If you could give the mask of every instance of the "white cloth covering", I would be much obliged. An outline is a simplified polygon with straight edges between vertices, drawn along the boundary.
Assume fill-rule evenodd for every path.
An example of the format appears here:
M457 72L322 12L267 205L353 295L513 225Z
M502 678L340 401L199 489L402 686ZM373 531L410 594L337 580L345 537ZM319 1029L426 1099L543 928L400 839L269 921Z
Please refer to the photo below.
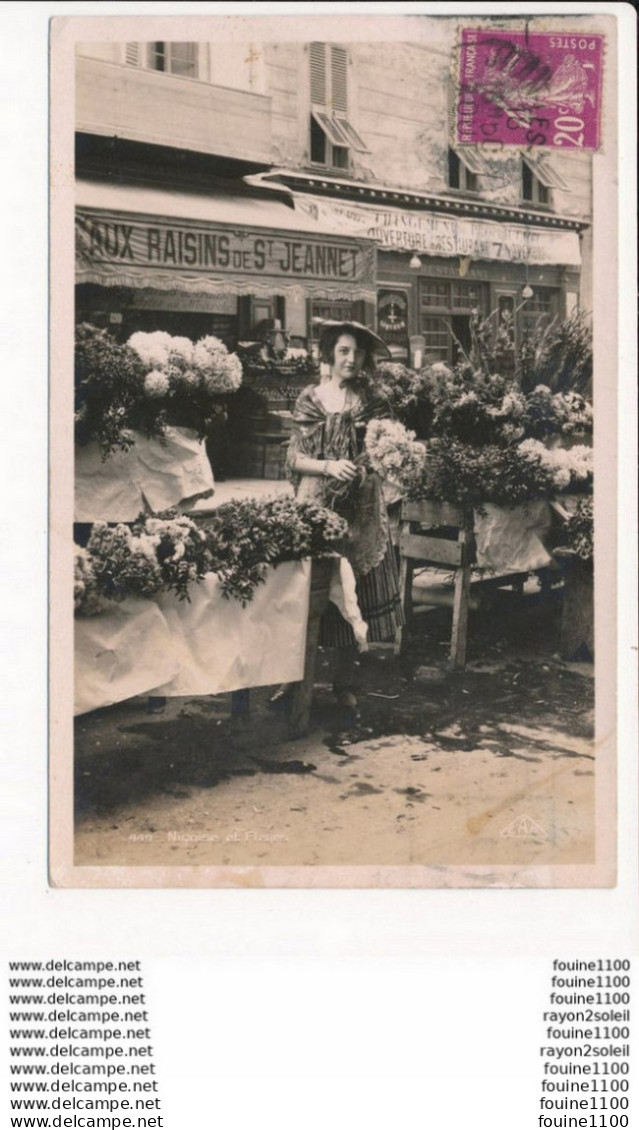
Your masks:
M179 665L173 647L169 627L158 605L150 600L129 598L120 603L113 603L109 611L91 617L77 617L74 622L75 642L74 714L80 714L116 703L145 692L159 683L163 683L177 676Z
M204 445L192 429L169 427L163 442L135 433L135 444L127 451L115 451L103 462L97 442L76 447L75 466L75 522L110 521L134 521L143 510L157 512L177 506L184 500L211 495L214 491L214 480Z
M209 694L299 680L303 679L311 569L311 560L284 563L269 570L265 583L257 587L252 600L244 609L235 599L224 599L217 576L212 573L190 588L190 604L169 593L152 600L128 599L97 616L75 618L75 714L81 714L144 693L171 696Z
M533 571L551 564L551 556L542 542L551 527L551 512L549 502L538 500L509 508L499 507L486 502L481 509L484 513L474 510L474 528L477 555L476 566L501 573Z

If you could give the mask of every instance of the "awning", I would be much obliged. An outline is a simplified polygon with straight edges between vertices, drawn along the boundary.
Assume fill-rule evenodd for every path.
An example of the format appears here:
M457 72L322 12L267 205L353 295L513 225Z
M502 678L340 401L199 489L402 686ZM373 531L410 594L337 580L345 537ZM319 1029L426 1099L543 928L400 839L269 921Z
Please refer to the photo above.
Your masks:
M376 247L367 236L336 233L333 223L298 213L281 201L237 196L208 196L80 181L76 193L76 282L126 287L244 295L290 295L313 298L375 301Z
M439 257L463 256L471 259L540 265L546 264L580 266L581 260L578 232L525 224L443 215L437 213L336 201L300 192L294 194L295 208L301 218L330 226L334 232L374 240L381 251L401 250Z

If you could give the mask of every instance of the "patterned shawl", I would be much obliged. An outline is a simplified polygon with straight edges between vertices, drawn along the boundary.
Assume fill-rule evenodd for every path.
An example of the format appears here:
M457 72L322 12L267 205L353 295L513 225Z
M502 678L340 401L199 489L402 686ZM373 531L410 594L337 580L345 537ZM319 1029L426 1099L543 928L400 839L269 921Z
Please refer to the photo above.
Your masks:
M289 475L295 486L298 500L311 500L335 510L348 521L349 537L343 551L357 575L364 575L381 563L388 544L389 526L380 477L370 469L364 450L364 439L367 422L374 417L387 414L384 402L357 386L357 399L340 413L328 413L318 396L316 386L308 386L299 396L293 414L294 428L288 450ZM352 485L345 487L321 476L300 475L293 468L294 456L299 453L316 459L350 459L358 465L360 473Z

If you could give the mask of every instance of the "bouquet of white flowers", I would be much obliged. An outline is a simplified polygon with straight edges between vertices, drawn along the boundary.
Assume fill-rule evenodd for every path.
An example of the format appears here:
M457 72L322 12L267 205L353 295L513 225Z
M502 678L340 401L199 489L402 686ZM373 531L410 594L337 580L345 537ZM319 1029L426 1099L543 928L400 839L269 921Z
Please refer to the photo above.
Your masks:
M426 457L426 445L416 440L415 432L410 431L399 422L384 418L371 420L367 425L365 439L365 446L372 468L383 478L401 490L408 489L423 473Z
M154 333L135 333L129 340L128 345L139 358L145 370L144 383L144 394L156 404L158 412L163 412L168 423L193 427L201 436L205 434L208 420L214 414L221 396L237 391L242 381L242 365L237 355L231 353L220 339L210 335L201 339L195 344L185 337L175 337L159 331Z

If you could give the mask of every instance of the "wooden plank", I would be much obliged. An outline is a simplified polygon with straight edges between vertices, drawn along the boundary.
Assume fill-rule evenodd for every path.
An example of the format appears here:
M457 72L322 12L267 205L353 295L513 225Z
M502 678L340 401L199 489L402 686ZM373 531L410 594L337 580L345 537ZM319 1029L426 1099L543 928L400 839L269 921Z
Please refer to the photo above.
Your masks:
M461 564L461 549L458 542L447 539L430 537L422 535L415 535L402 530L400 538L400 551L403 557L457 567Z
M423 500L416 502L404 501L402 508L402 520L417 522L425 526L463 526L463 508L457 505L429 500Z
M464 667L466 659L467 635L471 570L469 562L469 545L472 535L468 529L464 528L459 532L458 543L460 554L460 567L457 571L454 584L453 618L450 655L452 663L457 667Z

